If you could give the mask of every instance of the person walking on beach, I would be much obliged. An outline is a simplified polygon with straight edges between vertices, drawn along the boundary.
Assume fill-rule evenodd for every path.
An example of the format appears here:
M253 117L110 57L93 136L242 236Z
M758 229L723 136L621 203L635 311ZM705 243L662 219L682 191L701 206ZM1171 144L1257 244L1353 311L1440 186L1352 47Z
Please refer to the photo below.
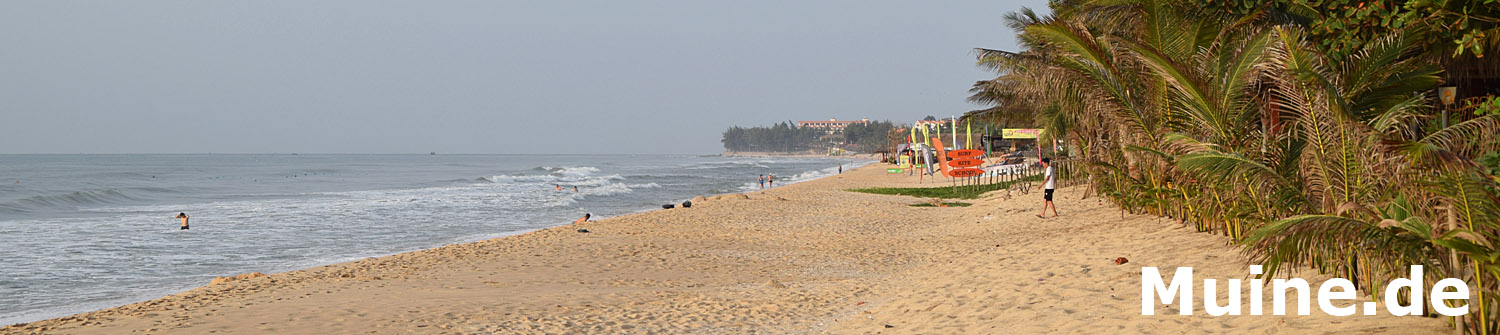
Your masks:
M914 154L908 157L909 163L907 173L908 171L908 176L913 176L915 173L917 160Z
M178 218L182 221L181 225L180 230L189 230L189 216L184 213L179 213L179 215L173 218Z
M1050 165L1050 158L1041 158L1041 164L1044 169L1044 178L1041 185L1039 185L1039 189L1044 189L1044 207L1041 214L1037 215L1038 218L1044 218L1047 210L1050 207L1053 213L1053 218L1058 216L1055 203L1053 201L1053 196L1055 188L1055 180L1054 169Z
M761 174L758 178L759 187L760 189L764 189L766 185L766 178L764 174Z

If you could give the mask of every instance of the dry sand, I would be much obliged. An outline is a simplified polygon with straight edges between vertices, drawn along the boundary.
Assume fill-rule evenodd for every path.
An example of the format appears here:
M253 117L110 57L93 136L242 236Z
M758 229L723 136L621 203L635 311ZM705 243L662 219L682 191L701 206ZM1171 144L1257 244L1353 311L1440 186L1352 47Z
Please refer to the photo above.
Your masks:
M697 202L693 208L662 210L546 229L521 235L214 284L154 300L72 316L0 328L0 333L154 334L263 333L343 334L347 333L698 334L747 333L928 334L1063 333L1450 333L1442 319L1382 316L1262 316L1208 317L1202 312L1200 291L1197 316L1181 316L1164 307L1154 316L1140 316L1140 267L1159 266L1167 273L1177 266L1193 266L1197 278L1246 278L1245 263L1225 238L1198 233L1158 218L1122 214L1095 199L1081 199L1081 187L1059 189L1060 218L1036 219L1040 194L993 195L966 208L921 208L906 206L922 199L845 192L854 187L915 185L915 178L884 175L885 166L877 164L840 175L749 194ZM1114 265L1115 257L1128 257L1129 264ZM1308 276L1314 288L1322 277Z

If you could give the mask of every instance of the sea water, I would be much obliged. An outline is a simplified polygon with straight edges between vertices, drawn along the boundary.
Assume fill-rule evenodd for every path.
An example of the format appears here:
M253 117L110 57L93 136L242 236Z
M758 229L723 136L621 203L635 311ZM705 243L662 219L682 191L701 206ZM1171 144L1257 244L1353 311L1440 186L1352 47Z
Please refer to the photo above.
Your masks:
M735 158L712 156L656 155L287 155L0 155L0 325L32 321L146 300L206 284L212 277L251 272L277 272L510 235L564 224L590 213L599 218L649 210L697 196L755 190L759 174L775 174L778 186L835 174L840 163L847 169L867 162L855 159L809 158ZM179 230L178 212L189 214L191 230Z

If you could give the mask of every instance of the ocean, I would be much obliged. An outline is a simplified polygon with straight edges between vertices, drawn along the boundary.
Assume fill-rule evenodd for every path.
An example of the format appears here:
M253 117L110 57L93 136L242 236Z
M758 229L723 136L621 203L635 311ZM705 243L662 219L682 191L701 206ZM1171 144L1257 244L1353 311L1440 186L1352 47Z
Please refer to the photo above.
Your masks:
M203 285L214 277L251 272L278 272L511 235L568 223L588 213L601 218L651 210L699 196L755 190L758 174L775 174L778 186L835 174L840 163L847 169L868 163L864 160L836 158L765 158L671 155L0 155L0 325L45 319L151 299ZM191 230L180 230L179 211L190 215Z

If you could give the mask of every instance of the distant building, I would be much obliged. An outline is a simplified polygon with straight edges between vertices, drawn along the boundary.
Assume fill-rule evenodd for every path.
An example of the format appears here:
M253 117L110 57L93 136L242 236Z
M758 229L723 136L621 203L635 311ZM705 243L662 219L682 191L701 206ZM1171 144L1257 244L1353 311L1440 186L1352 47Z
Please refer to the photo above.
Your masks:
M842 121L831 118L827 121L798 121L798 127L803 128L812 128L823 129L829 134L840 133L846 127L853 124L868 124L868 117L860 120L852 121L847 120Z
M945 119L933 120L922 120L916 121L916 124L921 125L931 125L948 126L953 124L953 118L943 118Z

